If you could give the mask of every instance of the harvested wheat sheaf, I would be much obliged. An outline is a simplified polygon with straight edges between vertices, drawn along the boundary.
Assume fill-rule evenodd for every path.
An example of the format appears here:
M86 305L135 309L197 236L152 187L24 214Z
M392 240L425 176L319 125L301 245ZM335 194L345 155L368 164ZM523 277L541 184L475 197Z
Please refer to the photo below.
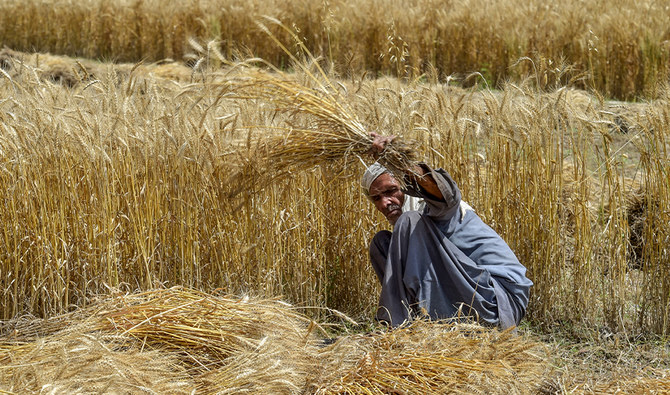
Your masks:
M150 78L154 80L187 81L193 78L193 70L180 63L171 61L157 62L150 64L117 64L112 68L108 64L100 63L86 59L77 59L46 53L25 53L5 48L0 50L0 68L4 74L10 78L14 78L24 74L29 75L37 80L53 82L67 88L73 88L77 86L82 86L99 81L108 74L113 73L124 79L132 74L136 80Z
M253 157L254 167L264 169L253 175L257 182L269 183L287 174L312 170L316 167L334 165L336 173L346 172L349 167L368 162L371 157L368 153L372 143L371 130L361 123L352 109L348 107L329 80L323 79L305 69L308 81L304 82L279 71L271 72L251 69L221 84L222 95L229 99L259 100L271 104L277 113L287 114L290 120L283 125L261 127L265 133L256 133L257 147ZM387 146L379 160L400 180L407 169L412 169L416 163L417 153L415 143L400 136ZM237 176L244 176L242 171Z
M417 321L402 329L379 333L345 337L331 347L330 353L332 367L325 370L330 372L329 381L320 388L319 393L372 393L376 394L393 393L442 393L446 392L469 393L480 391L496 393L525 393L536 389L550 370L544 351L539 344L519 336L510 331L501 332L476 325ZM352 359L349 364L341 365L341 355L350 355Z
M131 393L142 388L159 393L183 393L194 389L202 393L367 393L440 393L446 390L463 391L476 387L495 392L523 392L540 384L548 369L541 345L508 332L501 332L472 325L418 321L404 328L341 337L332 345L322 347L324 336L318 325L298 313L294 307L277 301L220 296L179 288L174 288L114 297L101 301L86 309L63 317L62 326L46 325L48 329L35 336L38 321L17 321L7 326L0 342L0 388L7 391L52 389L56 391L79 392L114 390Z
M667 375L656 374L660 379L648 377L629 377L587 386L570 379L569 374L558 377L544 345L524 335L464 323L416 321L394 330L382 329L370 333L341 336L329 346L321 326L297 312L295 307L276 300L225 296L181 288L171 288L102 299L85 309L47 320L16 320L4 323L0 340L0 390L12 393L178 393L377 394L510 393L521 394L565 390L567 383L579 393L600 393L612 390L630 393L656 393L668 390Z

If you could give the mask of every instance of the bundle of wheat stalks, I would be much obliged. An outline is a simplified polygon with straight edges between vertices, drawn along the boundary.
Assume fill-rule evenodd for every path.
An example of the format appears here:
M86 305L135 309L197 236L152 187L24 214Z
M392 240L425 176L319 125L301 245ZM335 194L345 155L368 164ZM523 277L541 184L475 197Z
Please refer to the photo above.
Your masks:
M181 64L169 60L145 65L140 63L134 64L115 64L113 70L108 65L86 59L75 59L47 53L26 53L12 50L4 47L0 52L0 74L10 79L18 79L22 74L31 76L37 80L53 82L69 88L98 82L111 72L123 78L133 74L154 79L168 79L174 81L187 81L193 78L193 70Z
M612 390L649 393L668 389L668 379L630 377L586 386L572 380L569 375L558 376L545 346L527 336L465 323L416 321L398 329L342 336L330 345L322 326L299 314L295 307L277 300L218 295L182 288L173 288L105 298L82 310L45 320L19 319L4 324L0 338L0 393L89 393L94 392L145 393L206 393L424 394L453 393L535 393L539 391L564 391L567 385L584 393Z
M442 393L446 391L468 392L474 387L489 392L525 392L540 385L549 369L541 344L516 335L466 324L417 322L405 328L341 337L332 345L324 345L325 334L320 326L298 313L294 307L276 300L221 296L180 288L174 288L113 297L98 302L83 310L47 320L17 320L6 326L0 339L0 390L11 392L24 391L32 392L47 391L76 393L96 391L175 393L239 393Z
M342 339L333 345L329 355L323 357L333 359L330 366L336 365L319 392L356 394L361 393L383 394L388 393L443 393L447 392L474 393L481 391L495 393L523 393L537 387L551 370L543 350L538 343L526 340L510 331L501 332L476 325L441 322L416 321L409 326L395 331L351 336ZM350 355L348 363L341 363L343 355Z
M256 68L247 69L235 77L229 77L221 84L222 96L229 99L257 100L272 106L275 113L288 114L288 120L279 125L247 125L251 129L262 129L262 134L255 130L249 137L257 142L255 151L246 160L256 171L254 175L260 182L271 182L292 173L312 170L318 166L331 166L338 174L349 173L360 163L367 164L371 158L369 153L373 140L370 132L380 132L365 126L346 102L338 88L331 82L317 63L313 62L314 71L303 61L297 65L303 69L305 80L301 81L295 77L278 70L268 71ZM401 180L407 169L412 169L417 159L416 142L402 138L403 130L379 134L399 134L398 138L388 145L378 160ZM341 84L339 89L346 90ZM237 68L246 68L243 64Z

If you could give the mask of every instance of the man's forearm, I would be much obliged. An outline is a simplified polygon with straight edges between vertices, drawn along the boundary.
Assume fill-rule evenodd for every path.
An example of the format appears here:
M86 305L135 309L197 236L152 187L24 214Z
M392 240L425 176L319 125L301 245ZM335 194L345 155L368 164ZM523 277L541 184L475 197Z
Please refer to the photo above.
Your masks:
M437 183L429 171L426 171L423 166L417 165L412 171L408 172L408 176L429 195L437 200L444 201L445 199L437 184Z

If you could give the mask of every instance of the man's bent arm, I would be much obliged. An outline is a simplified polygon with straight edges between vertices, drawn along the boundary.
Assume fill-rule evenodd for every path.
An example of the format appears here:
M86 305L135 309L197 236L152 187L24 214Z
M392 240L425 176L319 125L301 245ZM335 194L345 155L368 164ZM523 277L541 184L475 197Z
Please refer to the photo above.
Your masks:
M445 201L445 198L433 176L431 174L430 170L419 165L414 167L413 171L408 171L407 176L409 179L414 181L431 197L436 200Z
M421 163L412 169L407 169L405 177L406 187L405 192L412 196L423 198L428 205L432 207L427 214L432 217L441 218L449 217L455 209L455 207L460 205L461 198L461 194L456 184L451 177L445 170L441 169L434 170L425 163ZM370 148L369 153L377 160L387 146L396 136L383 136L373 132L369 134L373 137L373 142Z
M427 206L426 214L436 219L448 219L457 211L461 201L461 194L459 188L448 173L443 169L432 169L428 165L421 163L420 166L424 175L420 181L418 176L406 177L407 185L405 191L408 195L423 198Z

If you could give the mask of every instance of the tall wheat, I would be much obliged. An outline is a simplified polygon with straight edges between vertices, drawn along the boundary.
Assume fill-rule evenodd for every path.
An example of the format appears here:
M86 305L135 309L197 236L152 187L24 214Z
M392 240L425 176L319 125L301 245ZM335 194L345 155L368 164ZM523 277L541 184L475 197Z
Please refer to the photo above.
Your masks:
M331 0L319 2L300 0L285 2L266 1L212 0L167 3L156 0L71 2L66 0L51 1L48 6L38 0L23 1L13 0L0 4L0 42L15 50L48 52L112 61L156 61L168 58L195 64L200 55L218 52L228 58L258 56L281 68L290 67L290 59L256 24L264 16L276 17L295 30L312 53L323 57L343 75L388 74L411 80L425 73L443 81L453 77L472 84L471 73L479 73L491 87L499 87L511 79L518 82L532 74L541 88L570 83L579 88L596 89L607 97L626 98L657 97L656 84L667 80L670 51L668 44L670 15L664 3L652 1L624 2L617 0L582 1L572 0L549 4L543 0L523 1L512 0L493 2L482 0L450 1L423 0L411 1L362 1ZM286 43L289 36L279 28L272 32ZM534 59L534 64L518 60L524 58ZM214 40L216 45L203 45Z
M147 289L158 284L279 295L304 307L337 308L356 318L370 317L376 303L377 282L368 265L367 245L374 232L386 225L359 190L358 177L363 168L354 161L344 168L327 156L317 156L268 183L258 183L265 171L278 175L287 168L264 161L259 147L288 130L313 131L309 112L297 117L276 107L273 97L229 95L226 89L240 80L266 82L257 72L238 67L225 73L204 72L179 82L153 76L153 68L101 69L92 82L84 79L70 88L39 78L46 69L22 62L1 76L0 85L4 99L0 104L0 162L2 242L0 246L3 318L29 313L46 316L88 303L89 296L112 287ZM667 146L665 101L630 107L629 115L595 97L566 89L543 93L524 85L507 85L501 92L465 90L441 84L403 83L392 79L341 81L337 98L365 128L416 140L419 157L449 170L460 185L465 199L508 241L535 281L528 318L541 324L568 323L606 324L613 329L666 331L664 224L667 220ZM642 177L636 177L646 193L642 269L628 266L630 235L627 202L633 169L623 154L642 157ZM329 140L297 139L293 142L303 153L328 151ZM293 80L297 87L309 78L299 73ZM620 122L625 122L629 134L621 134ZM243 174L235 184L230 182L232 174Z

